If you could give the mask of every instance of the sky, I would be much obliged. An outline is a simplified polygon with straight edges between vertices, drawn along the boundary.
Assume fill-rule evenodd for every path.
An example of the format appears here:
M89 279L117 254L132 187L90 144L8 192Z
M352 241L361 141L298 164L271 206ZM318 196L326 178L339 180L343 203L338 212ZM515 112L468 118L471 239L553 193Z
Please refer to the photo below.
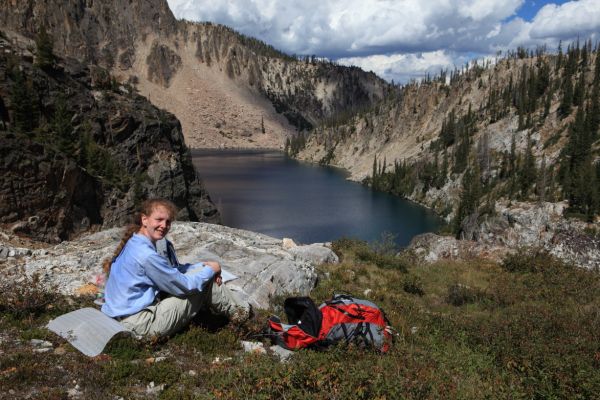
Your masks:
M494 57L521 46L533 49L539 45L546 45L549 50L555 51L561 39L565 45L577 39L591 39L595 45L600 39L600 0L555 1L527 0L305 0L301 1L281 0L167 0L176 17L194 21L209 21L226 25L242 33L259 39L288 54L314 55L336 61L343 65L354 65L375 73L386 80L402 83L447 69L459 68L470 60Z

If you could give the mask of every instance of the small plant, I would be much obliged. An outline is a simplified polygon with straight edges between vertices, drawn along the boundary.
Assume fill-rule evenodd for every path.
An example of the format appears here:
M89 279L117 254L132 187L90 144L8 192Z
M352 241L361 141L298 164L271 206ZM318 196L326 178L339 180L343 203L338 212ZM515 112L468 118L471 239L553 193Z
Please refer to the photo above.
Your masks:
M355 250L357 258L361 261L370 263L374 264L378 267L384 269L395 269L403 272L407 272L407 265L406 261L402 258L391 255L381 254L374 251L367 246Z
M474 288L458 283L449 286L446 300L448 304L455 306L461 306L467 304L471 304L477 302L485 297L485 293L478 289Z
M409 274L403 281L403 290L407 293L422 296L425 294L422 283L421 279L417 276Z
M30 316L38 316L46 311L47 307L56 297L52 290L46 288L41 284L39 274L34 274L30 276L21 270L17 272L22 274L22 277L15 279L3 279L0 283L0 292L3 294L0 297L0 312L6 312L11 315L16 319L20 319ZM17 271L12 273L16 275Z
M539 272L564 269L567 265L550 254L547 250L538 248L520 248L515 253L507 255L502 261L501 266L504 269L509 272Z
M133 338L128 335L116 335L107 345L104 351L104 353L109 355L115 359L127 361L142 358L143 355L148 354L144 342Z
M397 248L393 234L384 233L381 240L369 245L367 242L355 239L342 238L332 243L332 248L338 255L342 261L345 255L352 254L358 260L362 262L371 263L382 269L394 269L406 273L409 262L403 256L396 256Z
M382 255L390 256L394 256L398 251L398 246L396 243L396 235L392 233L388 232L383 232L380 237L380 239L372 243L370 247L375 252Z

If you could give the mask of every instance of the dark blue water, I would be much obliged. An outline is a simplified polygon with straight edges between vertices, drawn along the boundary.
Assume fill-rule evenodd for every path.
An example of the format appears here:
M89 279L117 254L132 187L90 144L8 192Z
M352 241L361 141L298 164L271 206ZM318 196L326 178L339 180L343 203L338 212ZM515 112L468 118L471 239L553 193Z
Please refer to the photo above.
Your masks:
M404 246L417 234L435 230L440 222L433 213L415 204L387 194L374 192L358 183L347 181L342 171L333 168L317 166L286 158L282 153L269 151L230 151L194 150L193 161L213 201L219 207L224 225L259 232L278 238L291 237L298 243L307 243L331 241L343 237L352 237L370 241L381 239L383 232L395 234L398 245Z

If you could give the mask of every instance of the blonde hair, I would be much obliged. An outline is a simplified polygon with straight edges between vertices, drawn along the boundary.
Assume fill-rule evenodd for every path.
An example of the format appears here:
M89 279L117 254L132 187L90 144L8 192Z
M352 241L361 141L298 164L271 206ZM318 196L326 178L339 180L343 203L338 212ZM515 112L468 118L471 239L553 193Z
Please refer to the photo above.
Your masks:
M133 223L128 225L126 227L120 242L115 251L113 257L105 259L102 264L104 272L108 275L112 264L121 252L124 246L133 235L141 229L142 225L142 216L149 216L156 208L161 206L167 209L172 219L174 219L177 213L177 208L170 200L159 198L145 200L141 205L140 210L134 215Z

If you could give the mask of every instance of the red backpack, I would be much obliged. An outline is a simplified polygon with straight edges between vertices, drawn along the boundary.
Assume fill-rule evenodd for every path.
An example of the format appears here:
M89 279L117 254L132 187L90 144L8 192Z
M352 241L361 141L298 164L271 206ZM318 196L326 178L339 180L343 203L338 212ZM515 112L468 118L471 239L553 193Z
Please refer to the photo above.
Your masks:
M286 299L284 303L284 308L289 324L283 324L278 316L272 316L268 321L272 336L275 342L281 346L291 350L303 348L323 348L340 342L353 343L361 347L370 347L386 353L392 340L392 329L382 309L370 301L356 298L343 294L335 294L332 298L324 303L318 309L310 297L294 297Z

